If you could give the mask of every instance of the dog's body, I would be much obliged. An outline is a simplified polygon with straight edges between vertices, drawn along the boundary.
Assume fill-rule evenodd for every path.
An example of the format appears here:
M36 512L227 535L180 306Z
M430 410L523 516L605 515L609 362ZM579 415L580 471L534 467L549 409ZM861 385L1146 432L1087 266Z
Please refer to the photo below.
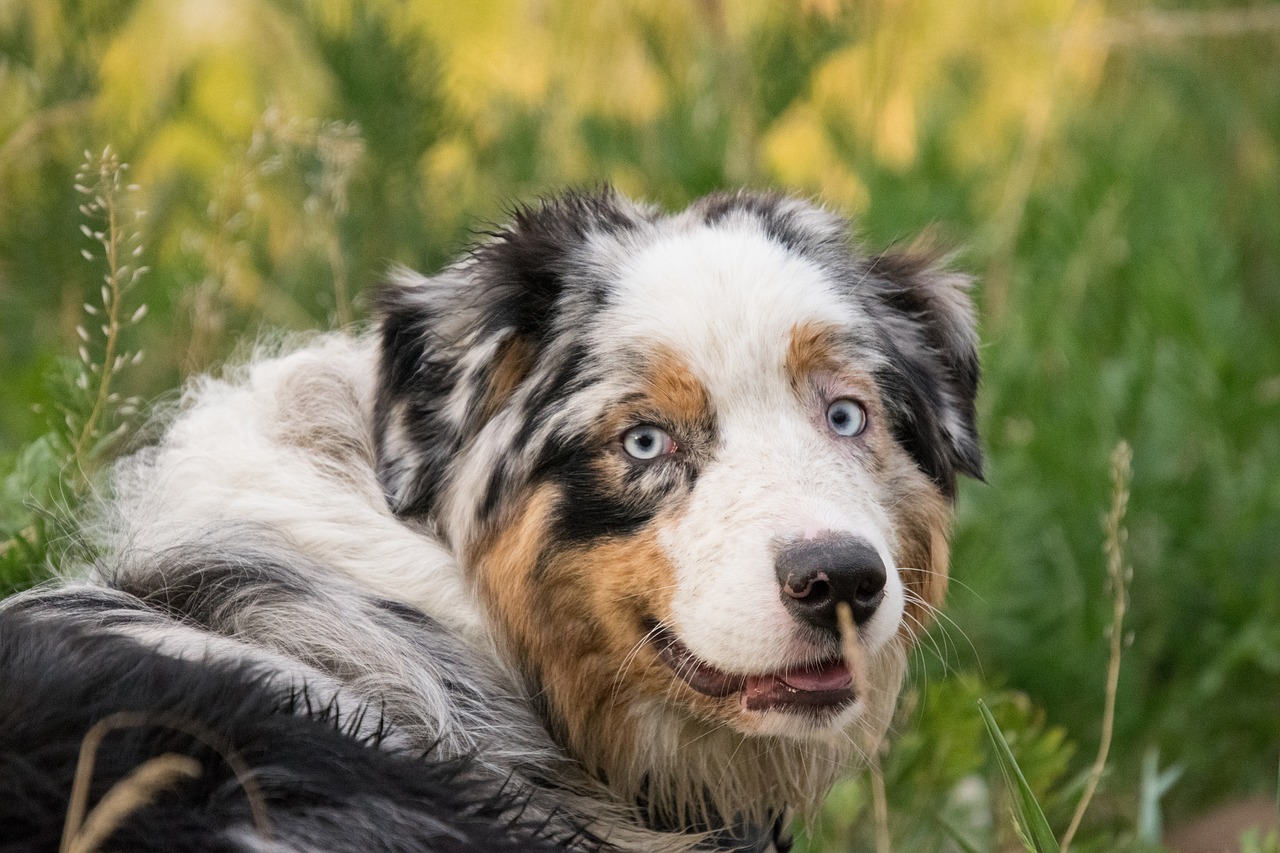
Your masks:
M463 260L431 280L406 273L382 294L377 335L320 337L289 353L258 357L234 378L198 382L159 445L120 463L100 527L109 558L84 582L13 598L0 622L0 677L62 708L42 730L15 696L0 699L0 760L26 769L0 782L0 796L39 789L39 814L60 814L83 729L113 710L154 714L96 778L90 805L129 767L159 753L183 719L226 740L264 781L255 795L206 754L203 774L223 779L216 804L183 782L125 818L114 845L151 828L172 847L235 849L536 849L548 844L764 850L784 846L786 810L810 805L886 732L910 644L945 589L948 523L957 473L980 473L973 403L978 375L965 280L900 255L866 259L851 251L845 222L805 203L772 195L715 195L672 217L606 194L572 195L523 212ZM209 708L144 686L161 671L199 696L225 694L231 707ZM852 620L865 673L842 655L840 618ZM263 732L275 724L311 749L276 750ZM113 674L94 692L76 687L94 667ZM22 746L42 739L64 745L56 760ZM29 649L69 648L70 662L45 652L35 667Z

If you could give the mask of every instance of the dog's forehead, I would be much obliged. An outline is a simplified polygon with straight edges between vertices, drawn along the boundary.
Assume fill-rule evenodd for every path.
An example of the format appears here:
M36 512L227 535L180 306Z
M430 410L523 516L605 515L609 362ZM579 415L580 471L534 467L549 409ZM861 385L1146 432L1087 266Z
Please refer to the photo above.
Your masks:
M728 226L699 226L661 231L643 242L613 253L614 279L602 322L595 331L604 349L660 347L679 354L700 380L721 388L781 375L795 329L809 327L856 328L861 318L854 302L825 267L772 239L753 223L741 222Z

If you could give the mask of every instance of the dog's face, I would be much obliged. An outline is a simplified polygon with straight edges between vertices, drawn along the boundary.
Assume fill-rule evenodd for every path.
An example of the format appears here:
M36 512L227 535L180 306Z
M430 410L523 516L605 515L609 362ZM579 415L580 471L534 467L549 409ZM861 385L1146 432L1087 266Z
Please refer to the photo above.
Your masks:
M613 776L634 754L681 745L653 746L690 721L769 740L835 742L866 721L873 695L896 695L902 648L925 623L945 588L949 513L958 473L980 473L973 403L977 380L971 311L962 280L904 256L859 257L850 247L846 223L802 201L763 195L714 196L670 217L605 194L567 197L524 212L462 262L433 279L409 279L385 292L378 424L380 472L397 513L433 519L472 574L496 629L563 743L579 757ZM846 605L869 663L867 683L856 683L842 655L838 611Z

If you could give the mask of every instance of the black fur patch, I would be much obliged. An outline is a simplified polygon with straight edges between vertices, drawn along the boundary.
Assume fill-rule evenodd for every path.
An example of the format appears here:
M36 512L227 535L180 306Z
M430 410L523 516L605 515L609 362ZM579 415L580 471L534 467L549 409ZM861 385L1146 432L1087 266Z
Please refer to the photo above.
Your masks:
M883 352L888 358L888 366L875 372L890 410L894 436L950 499L956 497L958 472L982 479L983 459L977 431L975 400L981 377L968 300L954 291L960 278L936 271L934 259L925 255L888 253L869 260L859 278L862 288L872 299L870 306L881 325Z
M593 192L572 192L528 206L515 207L507 226L489 233L493 240L477 247L472 254L478 282L485 292L485 330L491 332L509 328L522 337L539 344L548 330L563 290L565 277L573 272L572 262L577 249L594 233L614 234L636 228L640 223L629 206L625 208L611 188ZM597 301L604 295L596 291Z
M733 214L743 214L758 221L768 237L789 250L811 255L847 251L848 230L833 216L823 216L825 227L815 229L812 216L803 222L799 211L813 212L813 208L804 204L795 198L778 192L757 191L718 192L704 198L696 204L706 224L715 226Z
M442 471L455 454L461 440L460 432L446 423L440 410L458 380L456 366L445 344L434 331L432 318L408 290L387 286L375 295L375 309L382 317L378 392L375 410L375 434L378 469L396 512L408 516L424 514L433 507L444 478ZM400 416L409 451L419 458L404 458L405 449L397 448L396 455L389 452L386 441L394 417ZM412 478L412 488L401 487L398 493L389 484L392 473Z
M171 659L126 638L93 632L83 624L0 611L0 797L0 850L52 850L57 849L82 740L95 722L118 712L138 712L145 722L108 733L97 751L87 804L90 808L145 761L167 753L195 759L200 775L165 786L152 804L141 805L123 817L101 849L141 851L233 851L249 849L257 830L247 792L221 752L182 730L191 728L212 734L252 769L271 834L306 849L342 851L535 851L596 846L587 837L550 839L542 826L525 824L519 817L520 793L466 760L441 762L388 753L333 726L333 707L308 708L305 693L283 700L264 684L264 674L241 664Z
M633 488L621 493L609 488L599 473L595 458L600 451L572 439L551 443L534 475L535 482L548 481L559 486L561 498L557 508L553 541L567 546L586 542L606 536L621 536L636 532L653 518L660 507L663 494Z

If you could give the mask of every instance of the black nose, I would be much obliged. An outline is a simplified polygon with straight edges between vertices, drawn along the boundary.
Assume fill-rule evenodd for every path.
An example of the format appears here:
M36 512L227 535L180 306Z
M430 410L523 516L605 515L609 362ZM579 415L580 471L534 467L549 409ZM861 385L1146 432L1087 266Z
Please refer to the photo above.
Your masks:
M854 621L861 625L873 616L883 597L887 576L885 566L876 549L864 540L846 535L797 542L784 547L776 558L776 571L781 587L783 603L799 620L838 635L837 604L845 601L851 608Z

